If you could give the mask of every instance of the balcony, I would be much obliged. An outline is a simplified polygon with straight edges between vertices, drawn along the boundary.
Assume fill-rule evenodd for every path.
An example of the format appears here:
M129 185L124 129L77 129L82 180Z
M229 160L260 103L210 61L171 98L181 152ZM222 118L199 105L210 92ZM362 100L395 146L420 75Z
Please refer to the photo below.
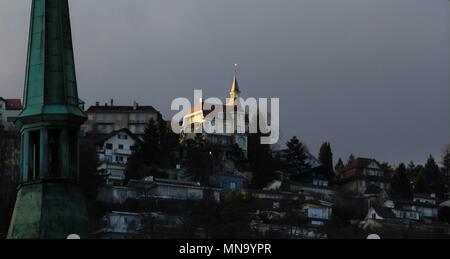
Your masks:
M123 155L128 156L132 155L132 151L128 149L114 149L114 154L117 155Z

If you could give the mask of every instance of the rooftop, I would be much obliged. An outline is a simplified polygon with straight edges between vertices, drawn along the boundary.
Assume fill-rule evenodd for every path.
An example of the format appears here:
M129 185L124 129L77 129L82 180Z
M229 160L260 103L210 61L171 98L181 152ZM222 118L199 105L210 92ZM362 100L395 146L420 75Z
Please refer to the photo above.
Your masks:
M87 113L134 113L132 112L140 113L144 112L153 113L160 113L152 106L141 106L137 104L133 106L123 106L109 105L107 104L103 105L97 104L88 108Z
M22 100L20 99L5 99L0 97L0 99L4 101L6 104L6 110L22 110L23 106L22 105Z

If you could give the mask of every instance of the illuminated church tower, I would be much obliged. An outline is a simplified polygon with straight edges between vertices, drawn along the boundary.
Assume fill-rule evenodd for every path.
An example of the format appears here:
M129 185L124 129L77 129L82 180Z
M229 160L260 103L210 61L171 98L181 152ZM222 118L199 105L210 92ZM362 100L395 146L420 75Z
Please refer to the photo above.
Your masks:
M24 108L16 123L21 130L22 145L21 150L21 170L20 174L21 184L19 188L15 207L8 234L9 239L54 239L65 238L70 234L86 235L88 230L88 218L84 197L78 185L79 173L79 129L86 119L86 115L79 107L69 13L68 0L33 0L31 18L26 75L24 94Z
M237 80L237 68L238 64L235 64L234 67L234 76L230 93L230 100L235 101L239 98L241 93Z

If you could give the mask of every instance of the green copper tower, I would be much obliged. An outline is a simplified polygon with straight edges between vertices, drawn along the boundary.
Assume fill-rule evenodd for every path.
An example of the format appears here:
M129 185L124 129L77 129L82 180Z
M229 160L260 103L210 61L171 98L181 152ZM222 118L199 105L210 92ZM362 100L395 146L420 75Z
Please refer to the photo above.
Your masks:
M24 108L16 123L21 130L22 145L21 150L21 185L19 186L17 199L7 238L14 239L62 239L71 234L86 235L88 230L88 218L84 197L78 185L79 171L79 127L85 122L87 117L79 105L76 80L68 0L33 0L31 18L24 96Z

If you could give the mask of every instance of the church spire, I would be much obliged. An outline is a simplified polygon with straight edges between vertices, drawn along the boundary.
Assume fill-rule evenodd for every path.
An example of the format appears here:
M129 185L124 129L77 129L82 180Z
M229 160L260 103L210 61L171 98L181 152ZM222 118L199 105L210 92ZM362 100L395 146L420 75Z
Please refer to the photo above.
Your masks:
M240 95L241 91L240 91L237 79L237 70L238 64L235 64L234 67L234 76L230 93L230 99L234 101L238 98L240 97Z
M77 234L83 236L87 234L89 224L84 196L78 184L79 178L79 134L80 126L86 121L87 117L79 105L76 80L69 12L68 0L33 0L32 5L25 86L24 93L24 108L17 120L17 125L20 129L22 142L21 149L20 184L18 191L15 207L8 233L8 239L64 239L70 234Z

